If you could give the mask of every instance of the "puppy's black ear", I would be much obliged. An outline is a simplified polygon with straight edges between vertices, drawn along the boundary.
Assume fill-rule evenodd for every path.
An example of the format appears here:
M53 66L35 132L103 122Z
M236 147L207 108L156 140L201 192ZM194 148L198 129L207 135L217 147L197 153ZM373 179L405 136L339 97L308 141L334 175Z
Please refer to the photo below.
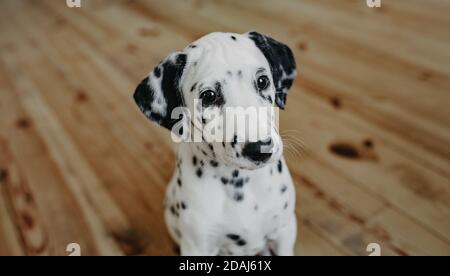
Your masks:
M139 84L134 93L134 100L146 117L153 121L170 130L181 118L171 118L171 115L174 108L183 106L183 95L180 88L180 82L186 63L187 57L185 53L177 52L170 55L165 59Z
M288 46L258 32L249 32L247 34L249 38L253 40L256 45L264 55L270 65L274 83L276 90L275 103L282 109L284 109L286 102L286 98L288 91L292 84L296 76L296 66L294 57L291 50Z

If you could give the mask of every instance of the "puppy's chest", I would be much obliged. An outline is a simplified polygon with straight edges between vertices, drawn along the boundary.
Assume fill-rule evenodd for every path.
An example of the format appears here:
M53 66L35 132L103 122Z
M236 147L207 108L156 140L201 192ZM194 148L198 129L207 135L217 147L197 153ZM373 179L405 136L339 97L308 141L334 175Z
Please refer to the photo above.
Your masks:
M257 254L253 251L260 251L285 223L295 203L293 186L289 174L281 162L256 171L220 169L203 170L200 175L195 171L183 171L181 178L183 183L182 187L177 187L180 193L174 193L174 197L171 201L183 201L192 206L186 214L201 218L204 230L208 236L213 236L224 251L220 254ZM176 181L172 185L177 186Z
M282 188L285 184L277 183L282 179L275 177L270 178L266 176L252 178L241 188L234 187L232 182L226 185L225 190L225 199L219 209L217 219L211 221L211 229L222 229L216 235L219 241L221 253L225 255L236 254L254 255L264 250L268 241L274 239L282 225L286 223L291 210L288 203L292 198L289 193Z
M280 169L283 165L281 160L279 164L274 164L262 169L252 171L233 169L226 169L217 168L203 171L200 177L197 173L191 173L184 177L185 181L188 186L186 192L183 196L191 197L203 207L209 206L211 211L225 209L227 214L233 214L234 217L241 217L258 216L262 214L273 213L277 213L283 210L292 198L290 195L293 191L292 182L288 172Z

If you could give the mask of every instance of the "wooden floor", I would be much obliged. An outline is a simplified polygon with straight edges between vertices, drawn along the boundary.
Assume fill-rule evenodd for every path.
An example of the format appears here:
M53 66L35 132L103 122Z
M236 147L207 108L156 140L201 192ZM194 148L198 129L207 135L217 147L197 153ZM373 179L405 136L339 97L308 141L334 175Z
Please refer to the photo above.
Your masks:
M175 255L176 250L166 231L163 219L163 200L164 190L174 168L174 152L168 133L145 120L131 99L134 88L147 72L167 54L212 31L246 32L252 29L268 34L290 45L296 56L300 75L290 93L287 108L281 115L281 129L286 139L288 163L297 187L299 234L296 249L297 255L367 255L366 245L373 242L380 243L382 255L450 255L450 0L382 0L382 9L369 9L365 0L323 0L197 1L153 0L131 1L83 0L80 9L68 9L64 1L1 0L0 8L0 255L67 255L66 246L70 243L80 243L82 255Z

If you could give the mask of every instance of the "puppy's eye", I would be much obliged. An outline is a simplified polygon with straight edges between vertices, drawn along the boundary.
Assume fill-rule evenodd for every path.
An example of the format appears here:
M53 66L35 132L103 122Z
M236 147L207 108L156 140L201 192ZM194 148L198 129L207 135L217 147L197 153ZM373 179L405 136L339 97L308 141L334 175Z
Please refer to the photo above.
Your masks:
M212 90L205 90L207 91L203 91L200 95L200 99L202 100L202 106L209 106L213 104L217 101L218 97L218 93Z
M264 90L269 86L270 82L269 78L266 76L260 76L259 78L258 76L257 83L257 87L260 91Z

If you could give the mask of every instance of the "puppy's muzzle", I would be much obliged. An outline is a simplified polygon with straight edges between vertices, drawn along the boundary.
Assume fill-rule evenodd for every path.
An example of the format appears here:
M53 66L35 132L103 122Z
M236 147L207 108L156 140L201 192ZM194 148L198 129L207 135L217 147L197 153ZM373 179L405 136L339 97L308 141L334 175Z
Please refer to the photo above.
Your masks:
M272 153L273 146L272 139L269 139L265 141L250 142L246 143L242 151L242 155L246 158L254 162L265 162L271 157Z

